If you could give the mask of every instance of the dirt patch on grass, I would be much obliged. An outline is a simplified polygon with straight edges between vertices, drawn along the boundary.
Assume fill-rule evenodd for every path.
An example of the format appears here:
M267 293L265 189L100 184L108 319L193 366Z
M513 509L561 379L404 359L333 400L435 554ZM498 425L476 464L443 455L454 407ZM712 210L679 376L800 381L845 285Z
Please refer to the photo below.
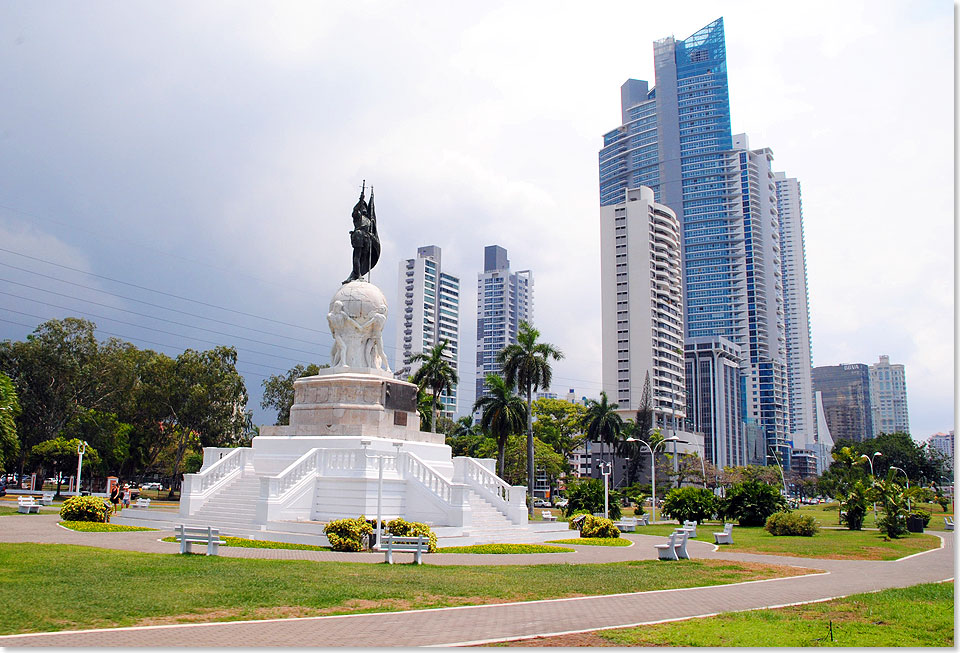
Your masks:
M530 639L482 645L483 646L535 647L616 647L620 645L604 638L592 632L560 635L549 637L538 637Z
M721 560L705 559L699 561L709 567L720 569L730 568L730 574L738 576L738 582L771 578L788 577L818 573L822 573L822 570L810 568L802 568L783 565L774 565L766 563L738 561L734 562Z

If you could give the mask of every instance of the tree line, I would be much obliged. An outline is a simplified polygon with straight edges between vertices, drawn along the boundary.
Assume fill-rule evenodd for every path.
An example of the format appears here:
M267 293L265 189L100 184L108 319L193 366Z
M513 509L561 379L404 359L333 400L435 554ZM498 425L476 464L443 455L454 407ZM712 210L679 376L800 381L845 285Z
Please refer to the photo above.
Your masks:
M47 320L21 341L0 341L0 468L6 472L34 473L57 476L77 467L77 445L85 441L84 476L100 482L109 474L139 482L146 477L169 479L172 494L182 472L197 471L202 459L202 446L236 446L253 436L252 414L246 410L247 394L243 378L236 370L237 352L233 347L221 346L205 351L189 349L174 358L115 338L97 340L94 322L77 318Z

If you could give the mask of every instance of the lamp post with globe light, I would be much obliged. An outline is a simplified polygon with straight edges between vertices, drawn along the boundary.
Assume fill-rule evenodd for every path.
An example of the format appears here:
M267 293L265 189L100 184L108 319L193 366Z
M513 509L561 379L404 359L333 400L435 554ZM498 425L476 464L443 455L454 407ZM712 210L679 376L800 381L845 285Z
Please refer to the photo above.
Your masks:
M882 456L882 452L876 451L873 455L868 457L866 454L861 454L860 458L867 460L870 466L870 470L872 482L872 485L876 483L874 471L874 463L873 458L877 456ZM874 500L873 505L873 511L875 523L876 525L877 516L876 503Z
M672 437L664 439L657 443L652 449L646 441L631 437L625 439L626 442L638 442L647 449L651 456L651 497L652 523L656 521L656 500L655 477L655 451L662 445L668 442L674 443L674 451L677 443L687 444L687 442L673 435Z

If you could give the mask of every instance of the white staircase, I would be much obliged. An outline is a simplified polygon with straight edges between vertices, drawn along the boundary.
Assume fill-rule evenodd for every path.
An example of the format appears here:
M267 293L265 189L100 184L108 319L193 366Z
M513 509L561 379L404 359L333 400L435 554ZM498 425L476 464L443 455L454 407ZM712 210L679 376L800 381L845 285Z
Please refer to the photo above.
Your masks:
M257 501L260 495L260 478L250 470L244 470L243 474L208 500L197 512L183 521L217 525L223 531L229 533L236 531L259 530L255 523Z

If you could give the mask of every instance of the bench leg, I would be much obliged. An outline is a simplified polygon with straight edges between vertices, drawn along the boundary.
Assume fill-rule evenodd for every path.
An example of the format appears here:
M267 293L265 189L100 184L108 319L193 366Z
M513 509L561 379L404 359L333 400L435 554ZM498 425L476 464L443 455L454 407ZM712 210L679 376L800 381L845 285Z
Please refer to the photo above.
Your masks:
M387 564L393 564L392 553L392 549L388 547L385 551L385 560Z
M211 555L218 555L218 543L215 541L209 541L208 543L206 555L210 556Z

